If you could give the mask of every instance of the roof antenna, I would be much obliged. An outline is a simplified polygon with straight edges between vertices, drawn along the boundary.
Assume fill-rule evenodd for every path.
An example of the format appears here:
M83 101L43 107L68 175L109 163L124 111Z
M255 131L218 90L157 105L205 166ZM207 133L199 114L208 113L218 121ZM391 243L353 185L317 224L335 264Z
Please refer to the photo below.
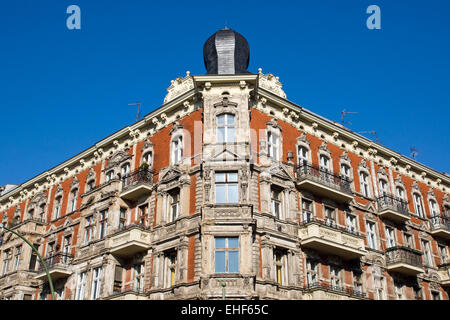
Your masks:
M347 114L356 114L359 112L347 112L345 108L341 113L341 121L342 125L346 125L344 124L347 123L351 125L351 122L350 121L346 121L344 120L344 116Z
M137 106L137 109L136 122L138 121L141 114L141 107L142 103L140 102L133 102L135 103L130 103L127 105L132 106Z
M378 138L377 132L374 130L370 131L361 131L357 133L369 133L374 135L375 136L375 140L377 143L381 143L380 142Z
M410 152L411 157L415 160L417 156L420 152L420 150L418 150L414 147L410 147L411 154Z

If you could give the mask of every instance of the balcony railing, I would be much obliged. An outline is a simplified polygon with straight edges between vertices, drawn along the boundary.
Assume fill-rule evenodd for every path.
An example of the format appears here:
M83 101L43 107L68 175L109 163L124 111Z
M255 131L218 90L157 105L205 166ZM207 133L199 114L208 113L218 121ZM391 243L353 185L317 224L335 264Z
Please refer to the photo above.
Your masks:
M304 163L296 167L297 181L308 189L329 196L333 197L333 194L329 191L335 191L339 193L335 195L338 200L351 200L352 196L351 181L347 178L335 175L325 169L315 166L310 163ZM308 180L312 185L307 184Z
M149 230L150 228L140 223L133 223L119 228L115 231L109 239L107 245L113 255L124 257L130 257L139 252L146 251L150 246L150 235Z
M145 289L141 286L131 285L127 285L121 288L114 288L113 293L114 294L118 294L127 292L128 293L145 294Z
M410 219L410 216L408 208L408 202L400 198L394 196L390 194L384 194L377 198L378 207L378 211L380 215L396 220L400 220L404 221Z
M362 235L356 230L350 227L346 227L338 225L337 224L334 220L328 219L323 220L316 217L308 217L301 222L300 225L301 226L314 222L319 224L325 226L344 232L350 234L358 236Z
M322 289L328 291L334 292L338 294L343 294L356 297L359 298L365 298L367 297L366 293L362 292L363 291L354 287L343 287L329 284L329 283L320 282L316 281L318 282L309 283L305 285L304 289L308 291L309 290L318 290Z
M60 252L60 253L53 254L44 259L47 266L49 272L53 280L59 279L60 278L67 277L71 274L70 265L72 261L73 257L72 255ZM37 279L46 280L47 278L43 265L40 265L38 270Z
M421 259L422 252L415 250L411 248L400 246L394 246L386 249L386 262L388 270L395 271L402 273L409 274L416 274L424 272L423 265Z
M51 255L44 259L48 269L50 269L58 265L69 265L71 262L73 257L69 254L61 253L57 253L52 255ZM44 267L41 265L39 268L39 272L44 271Z
M147 169L139 169L135 171L122 177L122 182L123 182L122 186L121 197L125 199L131 200L135 200L147 192L151 191L151 187L153 180L153 175L151 171Z
M431 233L437 235L442 236L445 238L450 239L450 219L446 217L437 216L433 216L430 220L431 229Z

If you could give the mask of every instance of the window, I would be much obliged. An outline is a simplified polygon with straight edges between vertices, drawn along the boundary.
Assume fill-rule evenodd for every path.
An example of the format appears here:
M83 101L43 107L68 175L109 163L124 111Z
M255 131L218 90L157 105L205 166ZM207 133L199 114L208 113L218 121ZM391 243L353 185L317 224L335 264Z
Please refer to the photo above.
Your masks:
M285 285L286 283L286 276L285 271L286 273L286 266L285 268L286 262L286 254L284 251L280 250L274 250L274 255L276 275L276 283L279 285Z
M267 136L268 144L268 156L271 158L275 161L279 161L279 135L271 131L269 131Z
M360 172L360 178L361 190L362 194L366 197L370 197L369 184L369 178L368 174L364 172Z
M62 196L58 196L55 198L54 215L54 219L56 219L60 217L62 201Z
M141 226L146 226L146 221L148 205L146 204L145 204L138 207L136 220L137 220L139 224L143 225Z
M360 294L362 293L362 277L360 272L353 272L353 281L354 291Z
M385 299L384 290L384 278L376 275L373 276L376 290L376 299L379 300L383 300Z
M76 210L77 198L78 193L78 189L73 189L71 192L70 197L69 212L72 212Z
M436 291L431 291L432 299L433 300L440 300L440 293Z
M180 161L181 161L183 153L183 141L182 136L178 136L178 137L172 140L172 163L173 165L176 164Z
M375 229L375 223L374 223L367 221L366 224L367 239L369 247L373 249L377 249L377 241Z
M10 251L9 249L4 251L4 257L3 261L2 276L4 276L8 271L10 255Z
M121 177L125 177L129 175L130 171L130 165L129 163L125 163L127 164L122 165L121 170Z
M94 300L100 297L102 276L102 267L98 267L93 269L93 274L91 292L91 300Z
M448 256L447 251L447 250L446 246L440 245L438 245L438 249L440 257L441 257L441 261L443 262L440 263L444 264L447 263Z
M31 209L28 211L28 215L27 219L33 219L34 215L34 209Z
M321 169L326 171L330 171L330 161L328 157L323 155L320 155L320 167Z
M348 214L346 216L346 226L348 231L352 233L356 233L357 229L356 228L356 217L352 215Z
M413 248L413 239L411 234L405 233L404 234L404 240L405 246L410 247L408 248Z
M422 247L424 254L424 263L428 266L433 266L432 257L430 246L429 242L424 240L422 240L421 243L422 243Z
M325 214L325 221L326 225L333 226L335 225L335 210L336 209L325 206L324 208Z
M143 290L144 286L144 271L145 271L144 267L144 263L134 264L135 280L135 290L139 291Z
M87 192L92 191L95 187L95 180L89 180L87 183Z
M145 164L146 162L149 166L149 168L152 164L152 152L147 152L143 157L142 159Z
M13 265L13 271L17 271L18 270L21 258L22 250L22 246L17 246L15 249L15 253Z
M47 257L51 259L48 260L50 260L49 264L52 264L51 261L55 253L55 242L49 242L47 245Z
M175 283L177 258L176 253L176 251L170 251L165 253L165 267L164 269L165 271L165 287L172 287Z
M281 218L281 191L279 188L273 187L271 189L271 199L272 209L272 213L277 219Z
M216 203L238 203L238 181L237 172L216 172L215 185L215 191Z
M330 285L333 287L340 287L341 285L340 273L341 269L340 267L332 265L330 265Z
M215 237L215 273L239 273L239 237Z
M119 219L119 230L121 230L125 227L127 219L126 215L127 209L122 207L120 208Z
M107 172L106 175L106 182L108 182L112 180L113 178L114 180L114 172L115 171L111 170Z
M310 259L307 259L306 264L306 270L307 276L306 281L307 279L307 285L311 286L317 284L318 282L319 277L318 276L318 262L314 260Z
M379 180L380 192L380 196L388 195L388 184L386 180L382 179Z
M46 220L45 219L45 204L42 204L40 207L39 215L39 219L42 221Z
M424 217L424 213L422 203L421 197L418 193L414 193L413 196L415 208L416 212L419 217Z
M388 227L386 227L386 244L387 248L394 247L395 245L395 237L394 232L395 232L394 228Z
M169 222L173 222L174 221L178 218L180 209L180 193L179 189L173 189L169 194L170 207L170 211Z
M308 149L302 146L299 146L298 151L298 155L299 165L303 165L307 163L309 158Z
M396 190L398 198L403 199L401 200L405 200L405 194L404 189L400 187L396 187Z
M36 263L38 258L36 253L32 250L30 258L29 266L29 270L34 271L36 270ZM39 251L39 245L37 244L33 244L37 251L38 249Z
M439 216L439 212L437 204L435 200L431 199L430 198L429 202L431 217Z
M312 220L313 214L312 207L313 209L312 202L312 201L304 199L302 201L302 214L303 222L308 222Z
M70 235L64 237L63 246L63 263L67 263L70 261L68 261L71 254L71 248L72 236Z
M422 298L423 300L422 288L418 286L413 286L414 295L415 299L421 300Z
M75 300L83 300L84 298L86 282L86 272L83 272L78 275L77 282L76 291Z
M93 222L93 216L91 215L85 219L85 229L84 244L86 244L92 240L93 232L93 227L94 229Z
M394 281L394 286L396 299L398 300L402 300L404 299L403 292L403 285L399 283Z
M230 114L222 114L218 116L217 117L217 142L222 143L230 143L235 141L235 119L234 115Z
M350 167L346 164L341 164L341 176L347 180L351 180L351 171Z
M100 210L99 228L100 226L99 235L99 239L103 239L106 236L107 232L107 227L108 221L107 223L108 215L108 210L106 209L101 211Z

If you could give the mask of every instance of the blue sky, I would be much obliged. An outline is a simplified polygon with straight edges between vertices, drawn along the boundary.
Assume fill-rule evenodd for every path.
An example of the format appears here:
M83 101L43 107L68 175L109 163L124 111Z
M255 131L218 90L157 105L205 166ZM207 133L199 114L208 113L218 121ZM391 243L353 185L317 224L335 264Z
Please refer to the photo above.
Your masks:
M330 120L340 121L342 109L359 113L346 116L352 122L346 126L357 132L376 130L380 144L408 156L412 146L419 150L418 161L439 171L450 172L449 124L450 52L450 2L445 0L413 1L350 0L292 1L182 1L178 2L82 0L5 0L0 2L0 105L1 109L0 184L20 184L70 158L111 134L135 121L136 109L127 103L142 101L144 115L161 106L171 80L184 75L188 69L192 74L206 74L203 63L202 48L207 38L225 25L244 35L250 43L250 71L256 73L259 67L280 77L288 99ZM81 30L68 30L66 26L66 7L76 3L81 9ZM366 8L373 3L381 8L381 30L368 30ZM362 134L374 140L374 135Z

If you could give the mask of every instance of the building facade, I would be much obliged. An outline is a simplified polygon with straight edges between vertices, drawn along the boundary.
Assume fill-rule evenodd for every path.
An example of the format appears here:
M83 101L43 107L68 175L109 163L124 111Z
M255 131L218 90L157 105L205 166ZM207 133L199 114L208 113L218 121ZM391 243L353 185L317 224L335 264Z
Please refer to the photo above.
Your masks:
M23 235L38 248L48 267L58 299L222 299L223 288L228 299L390 299L449 299L450 271L448 255L450 236L450 177L378 144L287 100L279 79L272 74L248 73L248 45L244 37L229 29L222 29L208 39L203 49L207 75L186 75L172 81L162 106L132 125L118 131L76 156L14 188L5 189L0 195L0 219L13 230ZM51 299L46 273L29 246L11 232L3 230L1 234L0 259L0 299Z

